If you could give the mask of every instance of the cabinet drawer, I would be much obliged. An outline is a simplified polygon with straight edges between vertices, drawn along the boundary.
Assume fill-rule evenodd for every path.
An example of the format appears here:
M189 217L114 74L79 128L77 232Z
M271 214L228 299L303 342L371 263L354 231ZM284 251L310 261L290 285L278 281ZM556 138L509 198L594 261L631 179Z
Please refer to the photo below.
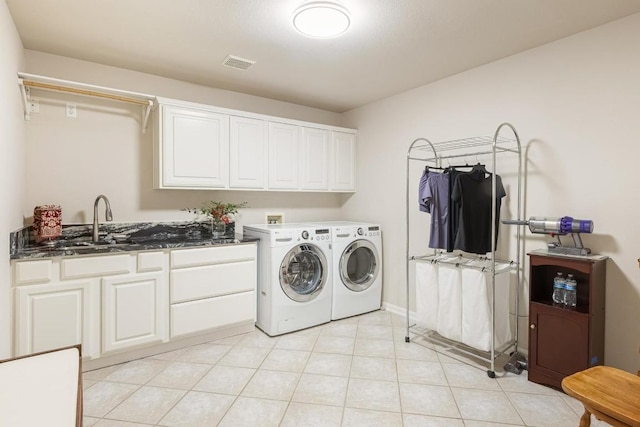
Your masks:
M142 252L137 255L137 271L140 272L160 271L163 269L164 259L164 252Z
M179 268L219 263L233 261L238 261L255 259L256 255L256 244L250 244L248 245L235 245L205 248L197 248L176 250L171 252L171 268Z
M19 262L15 263L15 284L18 285L26 284L43 283L51 281L52 277L52 260L39 260L37 261Z
M249 321L255 321L256 299L255 292L245 292L236 294L171 305L171 337L181 336L202 331L209 329L233 324L238 322Z
M63 259L61 262L61 279L67 279L89 277L95 277L116 274L120 274L131 273L132 267L131 256L127 254L123 255L103 256L81 258Z
M174 270L170 273L171 281L171 303L175 303L247 291L252 291L256 289L257 275L255 261L237 262Z

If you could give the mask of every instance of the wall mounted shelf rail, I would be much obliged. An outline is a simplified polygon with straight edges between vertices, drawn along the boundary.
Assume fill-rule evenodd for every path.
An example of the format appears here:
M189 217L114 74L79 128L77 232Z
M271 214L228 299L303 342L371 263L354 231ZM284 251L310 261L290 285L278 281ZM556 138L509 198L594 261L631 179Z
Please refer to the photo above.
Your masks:
M24 116L25 120L30 120L31 106L31 88L71 93L79 95L103 98L119 102L131 103L142 106L142 132L145 133L150 114L156 104L156 97L151 95L89 84L20 72L18 72L18 83L20 87L24 109Z

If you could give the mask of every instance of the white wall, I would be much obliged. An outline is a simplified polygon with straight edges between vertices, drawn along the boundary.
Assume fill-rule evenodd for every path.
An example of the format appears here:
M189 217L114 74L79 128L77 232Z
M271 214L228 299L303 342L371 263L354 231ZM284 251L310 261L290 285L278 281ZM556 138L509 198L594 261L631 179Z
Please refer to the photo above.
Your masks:
M265 211L284 211L288 221L347 218L378 222L384 226L385 302L402 307L404 303L405 263L405 153L412 139L423 136L438 140L493 133L498 124L507 120L516 126L526 146L525 217L537 215L556 216L568 215L595 220L595 234L583 238L595 252L609 255L607 285L606 363L635 372L639 365L640 286L637 245L640 232L634 221L640 206L635 187L638 176L640 92L640 15L633 16L352 111L342 116L333 113L66 58L28 51L26 68L28 72L285 117L358 128L358 192L353 196L243 192L207 192L151 190L151 133L140 134L139 112L124 105L41 92L41 112L27 124L28 176L26 200L20 203L21 154L3 157L1 170L16 186L3 189L27 218L36 204L61 203L65 223L88 221L94 196L105 192L111 199L116 221L189 219L177 209L212 198L234 201L247 200L252 207L243 213L242 223L262 222ZM3 50L2 73L13 74L20 63L21 48L16 40L16 55ZM500 171L512 196L514 192L514 161L507 161ZM3 38L16 39L14 28L4 6L2 26ZM503 229L500 246L506 257L512 257L513 241ZM526 234L526 251L543 247L545 238ZM78 119L65 119L63 107L66 101L78 104ZM414 221L423 223L414 229L426 237L428 218L412 212ZM2 99L0 106L15 116L17 100ZM0 224L10 230L18 225L17 220L1 218ZM20 125L16 120L12 131L20 141ZM411 180L414 186L420 172L413 168ZM513 200L508 202L506 213L513 211ZM15 211L8 202L5 216ZM12 83L6 83L8 90L16 90ZM11 137L1 143L12 144Z
M21 211L27 218L32 216L34 206L48 203L61 204L64 223L91 223L94 199L101 193L109 197L116 222L178 220L190 220L195 216L179 210L185 207L198 207L202 201L213 199L228 202L248 201L249 206L238 220L239 224L264 223L266 212L283 212L287 222L338 218L340 206L346 196L316 193L279 193L224 191L152 190L152 145L153 123L150 123L146 134L141 134L141 108L122 103L47 91L33 92L40 103L40 113L34 113L27 127L28 162L27 167L27 195ZM333 125L341 125L341 116L335 113L244 94L211 88L151 75L53 55L26 50L27 72L65 79L264 114ZM65 118L64 107L67 102L77 103L78 118Z
M640 52L640 13L632 16L345 113L345 125L359 129L358 160L359 192L344 205L344 214L382 223L384 232L384 301L404 308L405 294L405 169L407 148L416 137L427 137L434 141L479 135L492 135L499 124L507 120L515 125L526 147L525 182L526 203L524 216L570 216L595 220L595 234L584 236L585 245L595 252L610 256L607 267L605 363L634 372L640 367L640 271L638 267L640 228L637 224L640 208L637 186L640 180ZM426 250L428 217L412 205L413 230ZM503 177L511 195L515 196L514 176L515 164L507 160L504 168L497 170ZM544 248L544 236L530 234L527 229L525 250ZM503 255L512 257L513 241L500 241ZM413 201L420 170L413 168L411 176ZM512 199L503 213L513 216L514 203ZM526 330L521 342L526 346ZM513 231L502 229L505 236Z
M9 233L22 225L21 210L25 190L24 149L25 143L21 96L17 82L17 71L24 67L24 50L5 1L0 1L0 38L2 45L0 52L0 91L3 95L0 99L0 168L0 198L2 205L0 212L0 235L4 236L0 241L0 253L5 254L5 259L0 265L0 359L11 356L11 335L10 331L11 319L10 265L8 260L9 246Z

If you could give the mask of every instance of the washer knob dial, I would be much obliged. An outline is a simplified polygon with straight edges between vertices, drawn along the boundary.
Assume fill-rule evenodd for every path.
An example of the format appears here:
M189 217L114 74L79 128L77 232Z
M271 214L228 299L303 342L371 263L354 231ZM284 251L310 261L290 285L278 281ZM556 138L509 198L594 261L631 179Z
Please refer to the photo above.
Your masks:
M309 234L308 231L305 230L304 232L303 230L301 235L303 239L307 240L309 238Z
M363 232L363 228L358 228L357 230L357 234L359 235L363 235L364 231Z

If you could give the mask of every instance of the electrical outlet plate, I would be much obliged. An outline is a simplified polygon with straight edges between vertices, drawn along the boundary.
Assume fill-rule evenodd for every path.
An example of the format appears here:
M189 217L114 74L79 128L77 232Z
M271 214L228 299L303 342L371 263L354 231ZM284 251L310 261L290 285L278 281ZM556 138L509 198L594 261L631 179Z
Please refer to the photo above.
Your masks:
M66 103L66 117L70 117L74 118L77 117L77 111L76 104L72 103Z

